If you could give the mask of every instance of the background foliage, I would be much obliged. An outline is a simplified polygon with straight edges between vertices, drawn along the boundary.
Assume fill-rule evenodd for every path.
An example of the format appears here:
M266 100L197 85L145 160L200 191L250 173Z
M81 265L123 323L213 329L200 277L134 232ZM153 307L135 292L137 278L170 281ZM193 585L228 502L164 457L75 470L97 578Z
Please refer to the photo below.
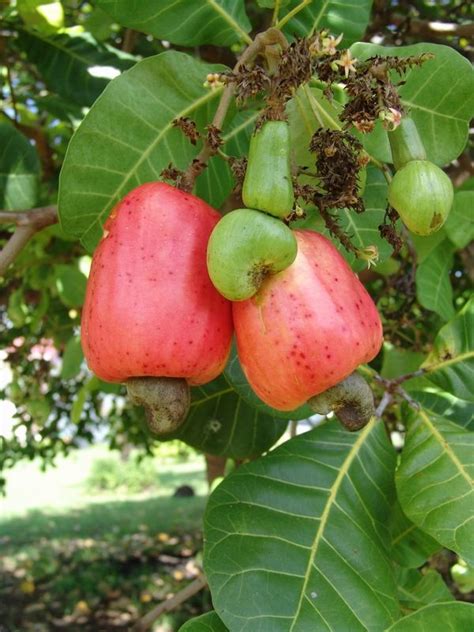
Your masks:
M205 519L206 545L204 564L216 611L186 625L183 630L247 630L260 620L261 629L285 630L317 621L330 629L444 630L448 620L455 629L468 629L473 609L449 598L465 599L437 554L472 561L472 408L474 307L472 289L474 179L469 160L468 128L474 97L469 41L468 4L457 0L436 3L420 0L411 2L304 0L246 2L237 0L135 2L103 0L93 2L18 0L0 4L0 40L2 105L0 127L0 208L11 211L59 204L60 223L37 232L3 277L0 292L0 348L6 374L0 394L17 405L14 422L0 435L0 471L23 459L39 458L48 466L59 456L102 438L121 452L132 446L151 455L155 441L144 432L142 412L126 403L122 387L102 382L87 371L80 345L80 315L91 257L107 214L118 199L138 184L157 178L170 163L184 170L199 151L172 123L178 117L190 117L202 132L213 116L222 90L205 87L206 74L227 70L256 33L268 27L278 4L278 24L290 40L326 28L344 35L343 43L359 61L374 55L406 56L430 51L434 59L408 71L399 90L417 124L430 160L445 168L456 186L454 206L443 229L423 239L403 232L404 245L398 254L377 231L385 216L387 187L381 162L392 168L388 142L382 125L361 138L370 157L363 215L342 209L339 221L357 247L378 246L380 262L369 271L339 246L373 295L384 321L385 342L381 354L365 369L379 401L388 388L393 398L384 415L385 427L375 422L355 436L339 430L334 419L235 471L211 496ZM234 353L223 376L194 392L190 417L175 437L209 454L245 459L262 455L283 435L288 421L308 417L305 407L285 417L261 403L249 388ZM319 127L339 128L343 95L329 101L317 80L296 92L287 107L296 160L305 165L310 137ZM196 184L197 194L224 211L239 205L228 164L215 156ZM257 99L231 108L223 126L224 152L237 157L245 155L261 102ZM310 208L305 226L327 232L319 216ZM14 227L1 215L0 241L6 244ZM396 388L403 375L403 394Z

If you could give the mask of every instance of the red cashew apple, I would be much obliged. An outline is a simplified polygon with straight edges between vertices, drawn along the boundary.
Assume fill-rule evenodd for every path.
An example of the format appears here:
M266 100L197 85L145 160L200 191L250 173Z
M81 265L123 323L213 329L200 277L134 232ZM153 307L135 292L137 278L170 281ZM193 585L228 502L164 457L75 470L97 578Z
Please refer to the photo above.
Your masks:
M251 299L233 304L233 312L239 358L249 383L260 398L269 405L280 410L292 410L316 395L325 391L351 374L357 366L374 358L380 349L382 341L382 327L378 312L371 298L357 277L332 243L318 232L297 229L298 254L293 264L285 270L267 279Z
M141 185L129 193L117 204L105 224L103 237L94 253L82 318L82 344L89 367L101 379L111 382L126 382L133 402L140 403L143 392L156 382L149 377L162 378L152 398L163 404L155 417L155 431L169 431L172 417L185 416L189 403L189 389L186 383L196 385L211 381L221 372L228 358L233 330L230 303L219 294L212 284L207 272L206 252L209 235L220 218L218 212L196 197L159 181Z

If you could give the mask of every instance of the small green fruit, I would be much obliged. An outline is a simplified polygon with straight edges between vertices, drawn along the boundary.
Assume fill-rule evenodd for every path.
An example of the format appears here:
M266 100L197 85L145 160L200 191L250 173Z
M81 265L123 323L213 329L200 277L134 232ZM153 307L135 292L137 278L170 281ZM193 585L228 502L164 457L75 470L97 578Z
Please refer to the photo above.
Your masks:
M426 160L426 152L422 141L417 129L416 125L412 119L404 117L398 127L394 130L388 133L392 156L393 163L397 171L401 169L407 164L412 161L419 160Z
M286 269L295 260L297 252L297 243L292 231L281 221L255 210L247 209L239 209L229 213L220 220L212 232L208 243L207 262L209 275L214 285L223 296L233 301L241 301L252 297L258 290L266 277Z
M453 186L448 176L436 165L426 160L416 160L408 163L396 173L388 189L388 201L399 214L404 224L415 234L422 236L426 236L440 229L446 220L453 202Z
M263 211L282 219L291 213L294 203L294 194L292 182L290 155L290 134L288 122L280 121L268 121L251 137L247 168L243 186L242 196L245 206Z

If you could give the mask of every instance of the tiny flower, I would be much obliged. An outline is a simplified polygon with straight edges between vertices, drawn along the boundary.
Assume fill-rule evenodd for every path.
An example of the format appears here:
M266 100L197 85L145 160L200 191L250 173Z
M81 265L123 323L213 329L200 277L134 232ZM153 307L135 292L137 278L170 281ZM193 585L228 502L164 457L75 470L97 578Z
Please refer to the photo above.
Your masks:
M373 131L375 125L374 121L365 119L357 121L353 121L353 123L357 130L362 133L369 133Z
M322 39L322 52L323 52L329 55L335 55L337 52L337 48L343 37L342 32L337 38L331 35Z
M392 131L398 127L402 119L402 115L400 111L391 107L386 110L382 110L379 114L379 118L383 121L384 127Z
M352 58L351 51L347 50L342 53L340 58L335 63L343 68L344 68L344 74L347 79L350 72L356 72L355 63L358 61L357 58Z
M362 249L357 250L357 257L361 259L367 261L369 270L372 265L376 265L379 259L379 255L378 248L374 245L370 245Z
M209 73L206 78L206 80L204 84L203 83L204 87L208 87L212 89L215 89L224 85L221 79L221 77L219 73Z

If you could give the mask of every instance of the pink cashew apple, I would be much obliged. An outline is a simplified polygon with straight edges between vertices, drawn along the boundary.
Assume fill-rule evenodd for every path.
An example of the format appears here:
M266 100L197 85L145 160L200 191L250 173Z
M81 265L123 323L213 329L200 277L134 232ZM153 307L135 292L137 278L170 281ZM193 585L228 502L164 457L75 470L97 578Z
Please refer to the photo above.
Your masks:
M186 384L197 385L211 381L222 371L229 355L233 329L230 303L219 294L212 284L207 272L206 253L208 238L221 215L199 198L161 182L153 182L142 185L128 193L115 207L105 223L103 237L94 254L87 289L82 319L82 344L89 367L101 379L111 382L126 382L133 402L140 403L143 392L156 382L150 378L165 378L151 397L164 405L155 417L154 431L166 432L174 427L172 418L185 416L189 403L189 389ZM148 378L141 382L135 378Z
M285 270L265 280L259 291L251 299L233 304L233 312L239 358L249 383L260 398L269 405L280 410L292 410L345 379L362 363L369 361L377 355L382 343L382 327L378 312L371 298L357 277L332 243L318 232L297 229L298 254L293 264Z

